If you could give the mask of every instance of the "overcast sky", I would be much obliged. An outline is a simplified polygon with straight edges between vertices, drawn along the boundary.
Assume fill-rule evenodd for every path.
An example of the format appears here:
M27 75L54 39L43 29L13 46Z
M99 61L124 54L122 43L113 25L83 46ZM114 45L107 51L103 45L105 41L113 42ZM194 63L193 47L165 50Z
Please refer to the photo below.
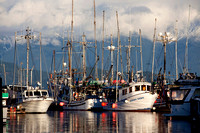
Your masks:
M186 32L189 15L189 5L191 5L190 12L190 30L192 31L191 35L199 36L200 32L199 28L200 26L200 0L96 0L96 15L97 37L98 41L102 39L103 10L105 10L105 36L108 35L113 34L113 37L117 35L116 15L116 11L118 11L120 34L128 36L129 31L134 32L138 32L140 28L142 31L142 35L152 40L154 28L155 18L157 18L157 32L173 32L173 27L175 24L176 20L178 20L178 25L179 37L183 36ZM24 29L28 26L35 30L42 32L43 38L43 44L48 44L49 40L57 45L59 44L58 37L56 39L55 33L63 34L62 33L63 26L67 37L67 30L70 31L71 24L72 4L72 0L0 0L0 35L5 36L4 39L1 38L0 42L4 41L8 38L14 35L14 32L18 30ZM87 38L94 38L94 13L93 0L74 0L74 37L75 37L84 33L86 34Z

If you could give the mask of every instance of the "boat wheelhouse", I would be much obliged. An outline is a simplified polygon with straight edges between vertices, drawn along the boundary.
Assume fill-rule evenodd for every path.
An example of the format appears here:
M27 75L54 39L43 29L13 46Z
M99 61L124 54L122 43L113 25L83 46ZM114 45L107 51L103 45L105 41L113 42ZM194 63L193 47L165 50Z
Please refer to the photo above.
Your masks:
M28 113L43 113L47 112L48 109L50 105L53 101L53 98L50 97L48 91L48 90L43 89L39 89L39 87L27 86L29 87L25 86L13 85L15 86L10 85L9 84L8 89L14 98L11 99L13 99L12 104L16 104L18 109L21 110L21 108L25 109L25 112Z
M200 86L191 86L187 85L187 86L178 87L174 87L170 88L170 100L171 112L170 114L166 114L166 116L168 116L183 117L181 116L191 117L195 114L199 116L200 116Z
M151 84L147 82L133 82L129 83L130 84L126 86L126 85L122 87L123 86L118 86L118 90L116 94L116 87L117 86L113 87L104 88L105 95L109 103L105 104L104 109L107 110L126 111L150 111L152 108L155 101L157 97L157 94L152 92L151 89Z

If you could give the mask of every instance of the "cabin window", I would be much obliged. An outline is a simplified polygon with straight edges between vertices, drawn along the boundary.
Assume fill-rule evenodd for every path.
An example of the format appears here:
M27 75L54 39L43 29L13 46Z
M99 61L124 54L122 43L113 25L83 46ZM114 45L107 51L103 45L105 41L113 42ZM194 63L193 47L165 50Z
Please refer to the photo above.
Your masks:
M132 91L132 87L129 88L129 93L133 92Z
M146 85L142 85L142 91L146 91Z
M126 95L127 93L127 89L123 89L125 90L122 90L122 95Z
M171 95L172 100L184 100L184 99L187 95L189 91L190 90L172 90Z
M193 98L200 98L200 88L196 89L193 95Z
M28 91L30 92L26 92L26 96L33 96L33 95L32 91Z
M139 91L140 90L140 86L135 86L135 91Z
M42 96L46 96L47 94L47 92L46 91L42 91Z
M40 96L40 91L35 91L34 94L36 96Z
M151 86L147 85L147 91L150 91Z

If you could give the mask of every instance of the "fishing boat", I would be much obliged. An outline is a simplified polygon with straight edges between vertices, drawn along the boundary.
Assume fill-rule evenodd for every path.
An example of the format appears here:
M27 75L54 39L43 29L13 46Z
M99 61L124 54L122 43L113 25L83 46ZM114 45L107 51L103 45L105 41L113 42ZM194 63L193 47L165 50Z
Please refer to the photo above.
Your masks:
M118 86L117 93L116 92L116 86L112 86L105 88L103 88L107 99L108 100L107 103L102 103L103 107L104 105L103 109L107 110L118 111L151 111L152 108L155 101L157 97L157 94L152 92L151 89L151 83L147 82L132 82L127 85L123 86Z
M29 51L30 39L33 39L34 37L29 27L27 27L26 31L26 35L22 36L24 35L19 36L27 40L27 58L26 79L26 83L24 86L22 83L22 77L20 83L12 85L8 85L7 87L10 94L11 101L11 107L14 103L14 106L17 106L17 109L19 109L21 114L22 109L25 109L25 112L28 113L46 113L50 105L53 101L53 98L50 97L48 93L48 90L42 88L42 80L41 61L41 33L40 36L40 82L37 82L36 86L32 86L32 68L31 71L31 84L30 86L29 79ZM17 37L17 36L15 36L15 45L16 47Z
M86 48L87 44L85 39L85 35L83 33L82 39L83 41L81 42L83 51L82 59L83 69L79 74L83 74L75 81L75 77L77 73L76 71L78 71L76 69L72 69L71 62L72 55L69 53L71 48L69 47L71 42L68 40L67 46L68 46L69 63L69 67L63 67L63 69L57 72L56 72L54 67L54 73L51 73L49 87L52 88L54 97L55 99L55 105L60 105L57 108L65 110L92 110L101 109L102 107L101 103L103 100L101 87L102 81L98 81L94 80L93 81L92 72L95 69L91 69L91 72L86 77L86 56L85 58ZM55 63L55 51L53 52L54 57L53 58ZM95 63L93 68L97 65L98 59ZM63 64L67 64L64 61ZM80 81L79 78L83 78Z
M57 97L58 103L62 108L64 110L96 110L101 109L103 108L101 103L105 100L102 95L102 91L100 85L96 84L97 83L94 81L90 81L92 82L88 82L85 86L76 86L71 88L72 93L69 93L69 87L66 87L62 88L58 96ZM93 84L94 82L95 84ZM70 95L71 94L73 95Z
M104 110L119 111L151 111L152 108L155 101L157 97L157 93L154 93L151 89L151 83L145 81L143 74L142 53L141 32L141 30L139 30L140 38L140 46L133 46L136 47L140 47L141 61L141 70L136 72L135 77L136 75L136 79L134 81L133 69L131 75L129 75L130 73L130 51L131 45L130 40L130 33L129 36L129 47L128 45L129 57L127 62L128 74L128 83L124 82L123 78L123 74L122 69L123 71L123 66L121 66L121 71L120 73L118 69L119 59L119 52L121 49L120 37L119 26L118 17L118 13L116 12L117 23L118 31L118 36L117 57L117 61L116 80L115 82L111 82L110 86L106 87L103 88L103 95L107 100L107 102L103 102L102 105ZM111 69L113 65L113 52L115 48L111 49L107 48L111 51ZM122 60L121 52L120 52L121 60L121 65L123 65ZM113 70L112 68L112 72L111 81L113 78ZM112 39L110 48L113 47L112 44ZM120 80L117 78L120 77Z
M200 78L195 75L196 74L190 73L186 73L188 74L181 74L180 78L175 82L175 85L170 88L170 107L171 113L169 114L165 114L165 116L174 118L178 118L183 117L181 118L190 117L194 119L199 119L200 117Z
M50 105L53 101L53 98L50 97L48 91L49 90L41 89L38 87L28 86L13 85L15 86L9 85L8 88L10 91L10 92L12 91L15 98L15 103L16 101L17 106L16 106L19 113L22 113L25 108L25 113L43 113L47 112L48 109Z

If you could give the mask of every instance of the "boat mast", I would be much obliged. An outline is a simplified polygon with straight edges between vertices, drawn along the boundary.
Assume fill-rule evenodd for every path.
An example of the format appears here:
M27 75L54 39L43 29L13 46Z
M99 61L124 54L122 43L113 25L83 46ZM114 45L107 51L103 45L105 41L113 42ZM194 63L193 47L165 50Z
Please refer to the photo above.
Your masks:
M188 18L187 29L186 44L185 51L184 66L184 73L188 73L188 39L189 31L190 23L190 9L191 5L189 5L189 12L188 16L189 16Z
M31 75L30 85L32 86L32 74L34 66L30 69Z
M103 25L102 34L103 32L102 37L102 64L101 69L102 67L101 74L101 79L103 82L103 67L104 53L104 21L105 15L105 11L103 11Z
M166 82L166 44L167 44L166 40L166 36L163 36L163 40L164 50L164 78L163 76L164 86ZM166 34L166 33L165 32L165 34Z
M22 81L23 77L23 72L22 65L23 63L21 61L20 66L20 71L21 69L20 76L21 74L20 79L20 84L22 87L23 83L23 79Z
M27 41L27 63L26 76L26 85L28 89L29 83L29 77L28 79L29 73L29 47L30 43L29 39L31 39L30 32L30 30L28 26L26 30L27 34L26 33L25 38Z
M155 17L155 25L154 29L153 42L153 53L152 66L152 76L151 81L153 84L153 80L154 68L154 61L155 53L155 49L156 35L156 25L157 19Z
M126 53L127 65L126 73L128 77L128 81L129 79L129 74L128 69L129 65L128 54L128 50L127 48Z
M62 65L62 77L64 74L64 62L65 58L64 60L65 55L64 57L65 53L64 50L65 52L64 43L64 22L62 20L62 27L63 25L62 33L63 31L62 37L63 41L62 39L63 43L63 47L62 50L63 54Z
M128 42L129 40L128 53L128 58L127 69L128 73L127 71L128 75L128 81L130 77L129 78L130 70L130 56L131 42L131 32L129 30L129 35Z
M83 82L86 78L86 62L85 51L86 43L85 39L85 35L83 34L82 38L83 42L82 41L83 49L83 80L82 78Z
M140 41L140 47L141 61L141 79L143 82L143 66L142 53L142 44L141 33L141 29L139 29Z
M123 77L123 69L122 56L121 45L120 34L119 23L118 18L118 14L116 10L117 22L118 36L119 45L120 53L121 67L121 74Z
M114 76L113 69L113 63L114 65L113 60L113 52L115 48L113 45L112 34L111 35L111 45L109 49L111 54L111 70L112 68L111 73L111 81L113 81L113 74Z
M53 50L53 58L54 72L54 82L56 78L55 64L55 50ZM57 84L54 86L54 98L57 102L57 97L56 95L57 91L56 93L57 90L55 86L58 84L56 83L53 84Z
M118 35L118 41L117 54L117 67L116 80L116 102L115 100L116 104L118 100L117 100L118 86L118 70L119 56L119 47L120 43L119 34ZM118 12L116 11L117 25L119 25L118 20ZM119 33L119 29L118 27L118 31Z
M96 33L96 17L95 4L95 0L94 1L94 33L95 47L95 60L97 63L97 46ZM95 67L95 78L97 81L98 76L98 72L97 65Z
M41 31L39 36L40 42L40 78L41 90L42 88L42 46L41 35Z
M7 85L6 74L5 68L5 64L3 64L4 74L5 85Z
M175 31L176 36L175 45L175 54L176 68L176 80L178 80L178 70L177 57L177 47L178 35L178 31L177 26L178 20L176 20Z
M72 1L72 14L71 27L71 44L69 49L70 53L69 54L70 56L69 59L70 57L69 61L70 59L69 65L70 79L69 85L70 87L70 94L69 92L70 96L70 101L68 102L71 102L72 98L72 92L71 88L72 80L72 69L71 71L72 63L72 52L73 38L73 0Z
M17 32L15 32L15 45L14 58L14 67L13 80L13 87L15 83L15 74L16 64L15 66L16 62L16 56L17 48L16 50L17 37Z

